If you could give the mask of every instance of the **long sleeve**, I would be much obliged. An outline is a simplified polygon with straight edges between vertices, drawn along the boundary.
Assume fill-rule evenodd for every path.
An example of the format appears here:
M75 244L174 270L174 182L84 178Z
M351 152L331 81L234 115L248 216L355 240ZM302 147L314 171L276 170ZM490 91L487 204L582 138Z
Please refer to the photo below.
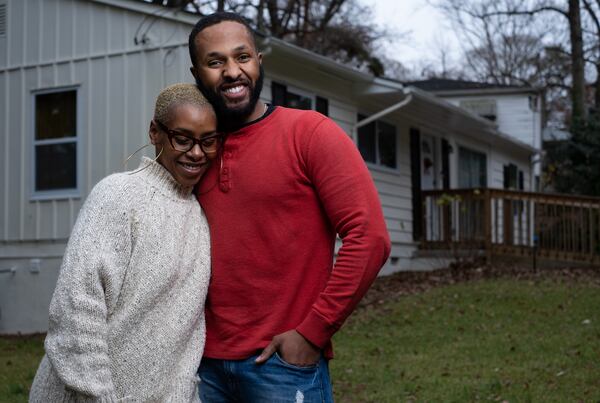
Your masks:
M296 329L311 342L321 347L325 346L333 335L338 330L366 292L390 254L390 241L377 192L368 170L355 145L342 130L333 121L326 119L318 125L310 140L308 150L305 154L305 163L306 169L324 207L325 212L342 241L333 269L325 286L303 321Z
M117 401L111 374L107 343L107 318L110 313L110 306L117 297L119 278L128 263L131 250L130 218L124 203L126 192L108 185L106 178L94 188L84 205L74 227L65 253L55 292L50 305L49 329L45 344L46 351L53 368L68 390L79 396L76 400L106 402Z

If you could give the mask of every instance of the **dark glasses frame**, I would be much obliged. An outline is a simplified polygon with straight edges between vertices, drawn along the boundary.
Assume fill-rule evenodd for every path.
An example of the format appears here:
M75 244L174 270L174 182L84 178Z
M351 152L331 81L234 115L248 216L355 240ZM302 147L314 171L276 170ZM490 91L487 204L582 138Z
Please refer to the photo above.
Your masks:
M222 139L226 136L222 133L218 133L204 137L199 140L193 137L168 128L165 124L154 118L154 122L157 124L158 128L166 134L173 149L177 151L185 153L190 151L197 143L205 155L211 155L216 154L223 143ZM175 144L172 139L176 137L182 137L191 142L189 147L183 148L181 144Z

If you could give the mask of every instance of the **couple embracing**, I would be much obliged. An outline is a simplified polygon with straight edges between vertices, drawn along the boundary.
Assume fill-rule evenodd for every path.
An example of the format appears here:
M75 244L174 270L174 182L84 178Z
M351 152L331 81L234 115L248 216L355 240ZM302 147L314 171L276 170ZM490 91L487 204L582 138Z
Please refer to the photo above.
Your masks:
M73 228L51 305L49 330L45 343L46 351L30 393L30 402L333 402L327 361L334 356L330 340L363 296L389 255L390 244L377 193L363 160L349 137L331 120L315 112L276 107L259 101L264 73L252 30L244 18L232 13L215 13L200 20L190 34L189 47L196 85L179 84L165 88L158 96L148 135L156 150L156 160L145 158L137 170L109 176L96 185L86 201ZM343 242L334 262L335 235Z

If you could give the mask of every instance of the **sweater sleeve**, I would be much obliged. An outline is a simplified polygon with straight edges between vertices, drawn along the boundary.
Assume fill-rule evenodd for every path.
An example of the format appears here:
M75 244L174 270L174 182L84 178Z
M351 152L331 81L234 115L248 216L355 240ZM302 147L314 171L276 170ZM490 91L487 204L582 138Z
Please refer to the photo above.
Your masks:
M296 329L301 334L318 347L324 347L354 309L376 277L390 253L390 242L377 191L366 166L355 145L342 129L329 119L325 119L318 125L310 139L305 158L305 168L317 192L326 213L342 241L333 269L324 288L312 306L309 313Z
M92 191L81 210L70 237L64 256L56 288L50 305L49 328L45 343L46 352L54 370L69 391L77 396L77 401L117 401L111 375L107 341L107 319L109 312L107 301L114 301L117 288L115 284L117 276L125 270L131 251L131 235L129 217L124 201L125 193L109 177L100 182Z

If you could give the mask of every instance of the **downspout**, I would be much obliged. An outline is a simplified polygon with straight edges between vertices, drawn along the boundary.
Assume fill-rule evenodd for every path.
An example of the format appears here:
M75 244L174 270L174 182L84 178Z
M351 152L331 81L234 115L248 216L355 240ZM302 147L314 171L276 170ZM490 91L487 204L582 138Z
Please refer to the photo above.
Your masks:
M352 139L357 145L357 133L359 128L368 124L374 121L395 111L400 109L405 106L412 101L413 96L410 90L402 90L406 94L406 98L401 101L378 112L358 122L353 126L352 133Z

